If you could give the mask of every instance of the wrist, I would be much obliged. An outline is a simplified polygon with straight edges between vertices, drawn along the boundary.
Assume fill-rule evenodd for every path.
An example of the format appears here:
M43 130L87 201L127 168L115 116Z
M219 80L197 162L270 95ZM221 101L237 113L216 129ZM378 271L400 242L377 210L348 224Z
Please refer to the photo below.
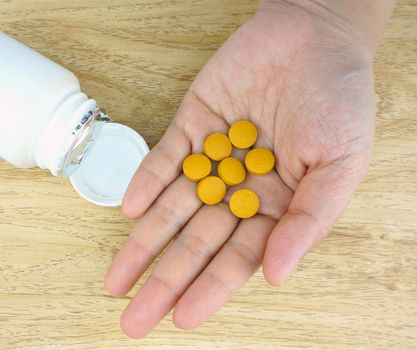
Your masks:
M258 12L286 11L288 13L297 12L300 17L314 27L332 35L337 35L341 40L351 41L357 46L362 46L372 58L373 57L381 39L384 30L394 7L396 0L385 0L381 1L369 0L358 1L344 0L261 0L259 5Z

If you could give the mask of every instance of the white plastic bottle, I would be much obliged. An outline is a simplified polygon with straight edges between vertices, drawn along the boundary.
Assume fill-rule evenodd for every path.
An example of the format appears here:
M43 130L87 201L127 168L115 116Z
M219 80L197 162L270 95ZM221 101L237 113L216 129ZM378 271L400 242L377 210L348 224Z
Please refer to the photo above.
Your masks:
M128 184L141 161L149 150L142 137L133 130L121 124L111 123L111 119L97 107L95 100L89 98L81 92L78 80L71 72L1 32L0 33L0 157L18 167L26 168L37 167L49 169L52 174L69 178L73 186L82 197L96 204L106 206L119 206Z

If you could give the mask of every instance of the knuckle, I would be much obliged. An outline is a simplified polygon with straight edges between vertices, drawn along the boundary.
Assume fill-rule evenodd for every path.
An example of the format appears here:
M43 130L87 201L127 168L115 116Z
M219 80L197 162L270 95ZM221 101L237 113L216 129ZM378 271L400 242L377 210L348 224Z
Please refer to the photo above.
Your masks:
M233 295L233 291L231 290L229 286L213 273L210 271L205 271L205 274L206 278L210 280L210 282L211 282L216 285L222 290L223 290L225 294L229 297L230 297Z
M142 243L141 239L135 235L131 234L130 239L133 244L138 252L137 256L144 256L148 257L153 260L157 257L157 254L151 250L152 249L148 247L143 243Z
M152 209L156 212L155 213L159 220L160 220L164 223L171 223L175 220L172 220L177 217L177 214L175 210L176 206L171 206L165 203L165 201L161 199L158 199L155 203Z
M176 299L179 299L181 296L181 291L180 291L172 285L171 284L171 283L164 279L159 277L154 274L151 277L154 281L165 289L169 291Z
M208 261L214 256L215 252L203 239L195 235L190 235L186 236L181 234L176 240L179 245L185 250L199 259L199 260Z
M256 271L261 264L261 257L257 254L256 254L254 250L245 244L238 242L233 241L229 241L229 246L234 255L241 261L242 265L244 265L251 271Z

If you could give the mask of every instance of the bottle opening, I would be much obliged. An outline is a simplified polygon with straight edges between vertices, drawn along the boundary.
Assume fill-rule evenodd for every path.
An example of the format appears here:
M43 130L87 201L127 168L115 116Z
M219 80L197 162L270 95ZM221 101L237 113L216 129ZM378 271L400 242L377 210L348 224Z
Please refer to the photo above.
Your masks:
M82 160L74 173L70 176L70 180L74 188L82 197L95 204L103 206L120 206L124 195L128 186L138 167L143 159L149 151L147 144L137 132L130 128L124 125L115 123L105 123L101 128L100 132L94 141L94 146L84 155Z

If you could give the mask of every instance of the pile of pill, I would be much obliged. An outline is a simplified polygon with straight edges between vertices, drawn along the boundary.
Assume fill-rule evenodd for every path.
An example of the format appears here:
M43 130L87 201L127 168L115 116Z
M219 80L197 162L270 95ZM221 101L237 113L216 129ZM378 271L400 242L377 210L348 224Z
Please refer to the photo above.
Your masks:
M227 135L217 132L209 135L205 140L203 146L204 154L192 154L185 158L183 165L183 173L189 180L198 182L196 193L199 199L204 203L209 205L213 205L222 201L226 194L227 186L237 186L245 180L247 171L255 175L264 175L271 171L275 164L275 158L272 152L264 148L258 147L250 149L245 155L244 166L240 160L231 156L233 147L240 149L249 149L254 145L257 139L257 130L254 124L246 120L240 120L231 125ZM249 189L239 189L232 194L229 201L229 206L232 213L239 218L250 218L258 212L259 208L259 199L256 193ZM213 170L212 161L219 162L217 165L217 174L212 174Z

